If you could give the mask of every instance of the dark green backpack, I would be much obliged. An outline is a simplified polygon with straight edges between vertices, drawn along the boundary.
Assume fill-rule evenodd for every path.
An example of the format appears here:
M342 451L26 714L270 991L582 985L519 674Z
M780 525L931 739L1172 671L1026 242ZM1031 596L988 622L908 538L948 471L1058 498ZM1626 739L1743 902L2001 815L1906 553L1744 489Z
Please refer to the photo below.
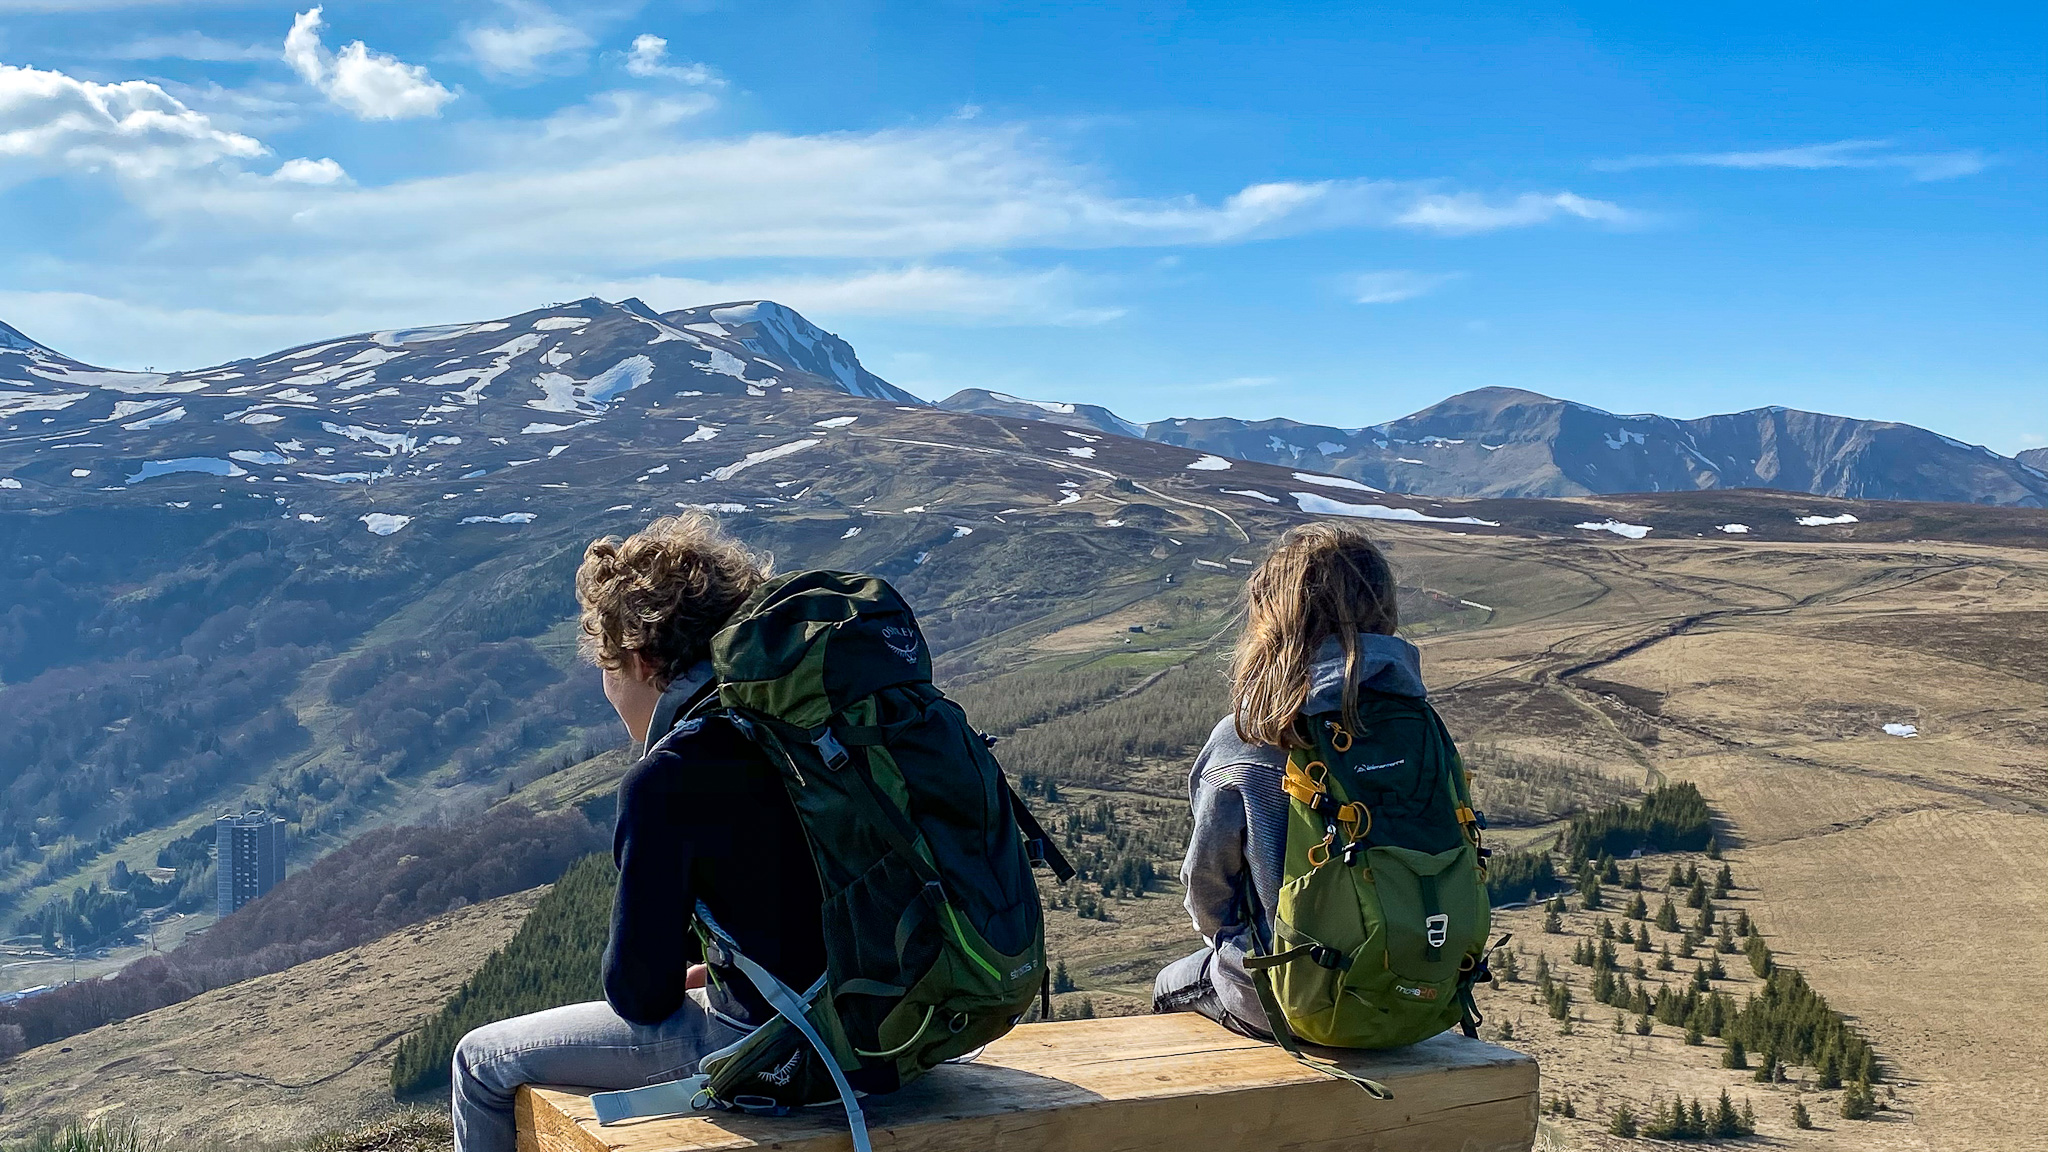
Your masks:
M1483 819L1472 807L1468 777L1452 740L1425 700L1361 690L1355 733L1336 712L1305 716L1302 722L1314 746L1290 753L1283 786L1290 798L1285 863L1270 948L1246 960L1276 1038L1292 1051L1292 1037L1330 1047L1376 1049L1412 1044L1460 1024L1473 1036L1479 1019L1470 989L1486 978L1490 908L1484 877Z
M1071 871L1006 783L986 741L932 684L929 654L910 607L880 578L833 572L802 572L773 579L755 593L711 643L720 688L710 710L735 723L777 768L807 837L820 882L827 970L810 990L792 990L745 956L700 903L695 926L712 961L744 972L779 1015L737 1043L702 1059L699 1075L677 1084L597 1096L601 1120L716 1106L771 1113L837 1099L845 1103L858 1149L868 1148L856 1092L891 1092L941 1063L973 1052L1018 1024L1046 979L1041 909L1031 864L1043 859L1064 881Z

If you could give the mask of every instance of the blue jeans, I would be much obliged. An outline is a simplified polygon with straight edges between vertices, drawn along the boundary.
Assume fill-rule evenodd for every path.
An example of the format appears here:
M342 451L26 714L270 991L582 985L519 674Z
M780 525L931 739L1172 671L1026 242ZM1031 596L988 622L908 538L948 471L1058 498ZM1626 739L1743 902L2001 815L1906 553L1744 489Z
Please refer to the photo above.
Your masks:
M743 1033L707 1011L700 990L668 1019L653 1026L629 1024L602 1001L565 1006L501 1021L471 1031L457 1044L452 1063L452 1112L455 1152L515 1152L514 1096L520 1084L558 1084L609 1090L634 1088L693 1075L702 1056L739 1040Z
M1271 1042L1272 1035L1263 1025L1240 1019L1223 1006L1216 989L1214 968L1218 953L1205 946L1194 953L1172 962L1162 969L1155 980L1153 1011L1159 1013L1190 1011L1204 1016L1239 1034L1254 1039Z

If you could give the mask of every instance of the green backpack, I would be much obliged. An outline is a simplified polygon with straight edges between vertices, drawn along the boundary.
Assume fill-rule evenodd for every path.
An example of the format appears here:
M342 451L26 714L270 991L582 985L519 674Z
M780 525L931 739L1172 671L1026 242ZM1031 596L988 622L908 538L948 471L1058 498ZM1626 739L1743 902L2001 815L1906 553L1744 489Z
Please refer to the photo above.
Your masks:
M887 582L872 576L816 571L778 577L757 590L711 643L719 693L693 715L722 715L738 726L776 768L804 828L824 899L825 974L809 990L792 990L743 954L700 902L694 926L714 964L743 971L778 1016L733 1045L702 1058L699 1075L682 1081L593 1097L601 1121L718 1106L770 1114L837 1099L845 1105L857 1149L867 1152L867 1134L856 1094L891 1092L941 1063L970 1054L1017 1025L1047 981L1040 902L1031 866L1042 861L1064 882L1073 872L1008 786L984 736L932 685L929 652L910 608Z
M1381 1049L1416 1043L1459 1025L1472 1037L1480 1020L1470 989L1488 977L1490 907L1485 882L1484 817L1472 808L1468 774L1438 715L1424 700L1360 690L1356 733L1334 712L1305 716L1302 722L1314 746L1291 752L1282 784L1290 799L1283 880L1273 918L1273 940L1246 959L1275 1039L1300 1059L1292 1038L1336 1048ZM1382 1085L1360 1082L1376 1095L1386 1095Z

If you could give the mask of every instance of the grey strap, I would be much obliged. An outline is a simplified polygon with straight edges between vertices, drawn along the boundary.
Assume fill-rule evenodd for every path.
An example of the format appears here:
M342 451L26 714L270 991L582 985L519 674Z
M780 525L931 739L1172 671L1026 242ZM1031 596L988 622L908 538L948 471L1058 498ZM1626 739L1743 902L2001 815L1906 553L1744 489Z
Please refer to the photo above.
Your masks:
M832 1079L846 1111L855 1152L872 1152L866 1125L855 1093L846 1079L835 1056L807 1018L805 1000L760 965L735 949L731 953L737 967L747 976L768 1003L810 1042Z
M675 1081L660 1083L636 1089L597 1093L590 1098L600 1125L608 1125L630 1118L686 1113L696 1110L698 1097L702 1094L707 1077L697 1075Z

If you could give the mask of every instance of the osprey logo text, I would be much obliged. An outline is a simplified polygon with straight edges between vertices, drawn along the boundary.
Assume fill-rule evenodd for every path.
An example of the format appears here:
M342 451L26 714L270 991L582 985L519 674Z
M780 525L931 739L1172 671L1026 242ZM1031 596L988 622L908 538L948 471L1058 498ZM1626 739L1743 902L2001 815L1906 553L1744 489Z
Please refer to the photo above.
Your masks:
M1446 943L1448 926L1448 916L1443 914L1436 914L1426 918L1425 922L1428 943L1431 948L1440 948Z
M891 651L910 663L915 663L918 657L919 639L917 632L912 628L897 626L885 626L881 630L884 641Z
M805 1052L800 1049L793 1052L787 1060L774 1068L757 1073L757 1077L763 1081L781 1087L790 1084L802 1062Z
M1431 987L1396 983L1394 987L1395 991L1405 996L1421 1000L1432 1001L1438 998L1438 989Z
M1378 764L1356 765L1353 770L1360 773L1369 773L1402 766L1406 763L1405 757L1394 761Z
M1029 961L1011 971L1008 978L1011 980L1015 980L1030 972L1035 967L1036 961Z

